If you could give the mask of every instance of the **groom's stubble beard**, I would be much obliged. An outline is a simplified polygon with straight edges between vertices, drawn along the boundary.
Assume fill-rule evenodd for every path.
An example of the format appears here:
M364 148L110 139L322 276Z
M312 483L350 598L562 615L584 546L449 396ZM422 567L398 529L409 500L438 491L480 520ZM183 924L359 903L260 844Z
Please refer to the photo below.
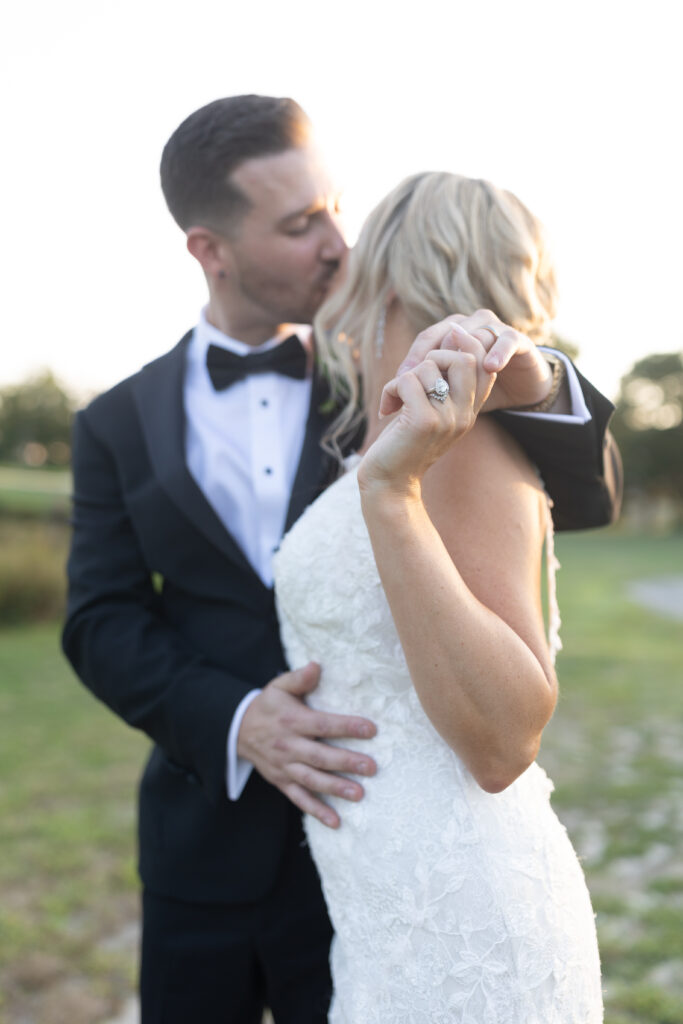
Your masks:
M256 308L261 310L275 323L293 323L310 324L321 306L332 290L340 267L340 261L336 260L323 265L315 279L310 284L294 282L285 275L281 277L264 272L258 267L242 267L236 282L242 295Z
M265 328L287 323L310 323L327 296L347 251L338 210L338 194L316 148L309 145L247 161L232 174L232 182L245 196L247 207L230 234L224 233L228 246L228 291L234 304L234 317L248 328L258 325Z

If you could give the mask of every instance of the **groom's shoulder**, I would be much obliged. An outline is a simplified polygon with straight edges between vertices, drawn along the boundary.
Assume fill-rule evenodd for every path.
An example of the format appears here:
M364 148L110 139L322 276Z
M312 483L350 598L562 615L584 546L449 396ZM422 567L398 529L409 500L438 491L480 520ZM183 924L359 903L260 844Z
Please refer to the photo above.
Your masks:
M122 380L112 387L96 396L82 411L81 415L93 423L103 423L115 417L120 423L121 417L134 412L138 395L145 390L154 390L156 384L174 377L181 380L184 368L185 353L193 332L191 329L173 348L143 366L139 370Z

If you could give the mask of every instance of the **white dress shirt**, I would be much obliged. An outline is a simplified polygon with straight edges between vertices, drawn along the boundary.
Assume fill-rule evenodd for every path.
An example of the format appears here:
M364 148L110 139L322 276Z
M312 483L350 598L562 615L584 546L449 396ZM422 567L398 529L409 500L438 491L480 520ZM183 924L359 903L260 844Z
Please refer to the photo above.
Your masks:
M302 381L272 372L260 373L235 383L223 391L215 391L205 365L209 345L213 344L240 355L264 351L280 343L292 330L255 347L228 337L208 322L204 309L188 347L184 394L186 420L185 451L189 472L266 587L273 586L272 557L282 538L289 501L302 448L311 395L311 375ZM226 786L230 799L238 799L253 766L237 756L237 739L244 712L260 690L254 689L239 703L227 735ZM310 328L293 324L305 348L311 351Z
M272 557L282 538L290 496L304 440L311 390L311 375L301 381L274 373L260 373L237 382L221 392L214 389L205 363L209 344L218 345L240 356L274 347L287 336L278 336L255 348L228 336L209 323L204 309L188 347L184 395L186 419L186 460L193 478L266 586L273 586ZM237 756L237 740L244 713L260 689L251 690L240 702L228 730L226 758L226 790L231 801L239 798L251 772L252 764ZM565 363L571 399L571 415L509 411L510 415L540 417L549 420L584 423L591 419L579 383L568 358L553 350ZM294 324L305 348L311 350L310 328Z
M186 458L189 470L207 499L266 586L272 586L272 555L282 539L290 496L302 448L311 395L311 377L301 380L270 372L256 374L239 381L222 391L215 391L205 365L209 344L217 345L241 356L270 349L283 340L282 335L255 347L228 337L208 322L203 311L188 348L184 395L186 419ZM310 328L302 328L303 344L309 348Z

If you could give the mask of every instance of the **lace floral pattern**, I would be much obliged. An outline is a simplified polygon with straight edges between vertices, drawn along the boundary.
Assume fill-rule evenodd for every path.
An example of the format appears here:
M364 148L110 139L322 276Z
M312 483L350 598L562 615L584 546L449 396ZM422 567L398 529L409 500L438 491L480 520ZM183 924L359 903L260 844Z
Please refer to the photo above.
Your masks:
M413 687L375 564L361 509L355 471L350 471L313 504L285 538L276 560L276 588L283 640L290 664L297 667L314 658L323 665L322 679L308 703L326 710L362 714L378 722L377 737L354 745L375 757L380 768L376 777L365 782L366 796L359 804L337 802L343 826L335 832L309 817L305 826L335 930L331 957L335 992L330 1024L597 1024L603 1019L598 955L593 914L582 871L566 834L548 803L552 784L536 763L502 794L485 794L427 719ZM551 617L551 630L556 631L556 611ZM553 568L552 547L547 562Z

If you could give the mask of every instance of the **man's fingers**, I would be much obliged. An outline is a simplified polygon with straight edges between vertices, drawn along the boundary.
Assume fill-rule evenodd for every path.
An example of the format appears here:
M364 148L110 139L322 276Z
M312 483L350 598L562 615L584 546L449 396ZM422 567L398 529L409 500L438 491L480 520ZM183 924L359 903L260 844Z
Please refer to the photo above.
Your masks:
M506 329L505 325L494 312L488 309L478 309L473 313L463 318L459 321L465 329L479 338L488 350L495 341L497 336Z
M345 771L373 775L376 770L375 762L366 757L361 759L354 752L342 750L322 744L316 744L317 751L304 750L304 759L287 764L287 774L291 780L282 787L283 792L304 811L313 815L330 827L339 827L339 816L319 798L318 794L333 796L354 802L360 801L364 795L364 788L353 780L336 773ZM320 764L321 771L313 765Z
M317 687L320 677L320 666L314 662L309 662L306 666L283 674L275 679L269 685L285 691L295 696L303 697L310 693Z
M441 349L449 351L457 350L467 352L475 356L479 359L484 356L486 349L480 340L458 323L453 323L449 332L444 335Z
M287 762L305 764L317 770L328 772L341 772L347 774L354 774L368 777L376 774L377 766L372 757L359 752L328 744L324 742L298 737L288 743L287 756Z
M336 812L303 787L295 783L291 783L284 787L282 791L302 812L307 813L315 817L330 828L338 828L340 824L340 818Z
M322 711L310 708L301 699L289 700L290 696L297 698L314 689L319 679L320 667L312 661L305 667L276 678L263 690L263 696L268 696L271 713L275 713L279 719L277 729L282 735L306 737L313 739L341 739L346 738L369 739L376 735L377 729L373 722L363 717Z
M440 348L445 337L452 329L453 322L460 318L456 313L419 333L397 371L397 377L409 370L413 369L422 362L430 351Z
M282 791L299 809L314 816L332 828L339 827L339 815L314 794L321 793L353 801L361 800L365 792L362 786L347 775L373 776L377 769L375 761L365 754L328 743L323 740L370 739L378 732L373 722L360 716L331 713L309 708L302 698L317 685L321 670L317 663L311 662L302 668L282 675L271 681L247 708L241 724L238 740L238 754L251 762L264 778Z
M507 365L514 354L517 348L506 338L501 336L489 350L486 355L484 361L484 366L488 369L499 372Z
M341 776L316 770L305 764L294 763L289 766L288 774L295 782L311 792L328 795L355 802L361 800L364 794L363 788L359 783Z
M319 711L303 707L304 717L300 734L306 736L318 739L340 739L347 738L370 739L376 735L377 729L373 722L359 716L353 716Z
M525 336L512 329L506 329L501 333L487 353L484 360L484 366L487 370L499 372L507 366L513 356L529 350L530 342Z
M488 352L484 362L485 369L490 372L498 372L506 367L514 355L528 350L531 344L528 338L502 322L492 310L480 309L470 315L452 314L421 332L416 338L397 372L397 377L414 368L425 359L430 351L438 348L451 349L459 348L476 354L476 349L470 346L475 342ZM396 411L401 406L390 396L387 402L387 409L382 409L384 416ZM465 335L459 334L458 326L465 330Z
M463 345L457 345L461 330L478 341L487 353L484 359L484 368L490 372L499 372L508 365L513 356L529 350L532 344L526 336L502 322L496 314L487 309L479 309L469 316L458 318L457 326L452 337L445 339L442 348L454 348L461 347L465 350L472 351ZM450 320L457 320L454 316Z

